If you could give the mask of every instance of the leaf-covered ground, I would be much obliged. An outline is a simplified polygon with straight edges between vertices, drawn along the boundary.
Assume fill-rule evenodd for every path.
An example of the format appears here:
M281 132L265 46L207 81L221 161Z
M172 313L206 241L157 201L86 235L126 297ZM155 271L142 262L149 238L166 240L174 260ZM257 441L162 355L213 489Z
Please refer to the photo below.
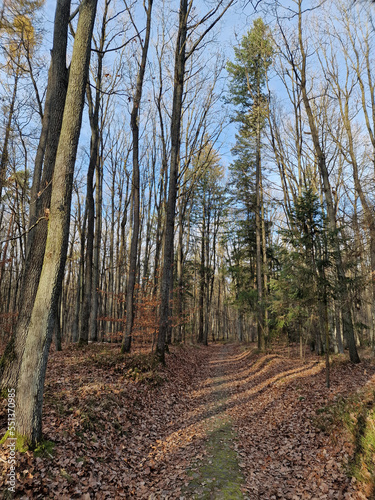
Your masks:
M338 400L364 387L375 384L375 366L371 360L355 366L343 360L336 360L333 365L331 390L325 387L324 363L314 356L303 362L285 354L257 354L254 348L234 345L212 345L208 347L175 347L167 357L167 367L158 369L144 356L120 357L116 346L92 345L84 349L67 348L62 352L51 352L45 389L44 423L45 442L36 453L29 451L17 455L17 498L85 499L233 498L262 499L354 499L369 498L360 485L346 476L344 467L355 451L347 435L336 428L334 437L319 427L319 414ZM7 451L4 446L0 456L3 471L0 481L0 490L7 491L5 482ZM6 401L1 401L0 426L2 434L6 431Z

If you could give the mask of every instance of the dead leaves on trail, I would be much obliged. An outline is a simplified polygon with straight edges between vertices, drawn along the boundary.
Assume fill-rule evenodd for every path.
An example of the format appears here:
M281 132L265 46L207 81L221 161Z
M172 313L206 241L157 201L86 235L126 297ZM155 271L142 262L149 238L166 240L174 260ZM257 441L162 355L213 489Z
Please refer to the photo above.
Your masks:
M198 368L205 365L206 351L189 348L178 348L168 356L166 369L146 366L139 359L134 364L134 356L126 358L119 355L116 348L94 345L81 350L75 348L51 353L46 381L43 426L44 437L55 444L52 458L48 456L38 458L30 451L17 455L17 488L20 496L36 498L81 498L90 494L92 498L148 498L153 494L159 499L165 492L174 491L176 482L183 482L188 461L196 453L193 446L190 454L186 451L197 436L197 429L190 427L185 429L185 419L189 419L190 408L195 406L190 394L199 381ZM6 401L1 401L1 432L6 433ZM0 482L0 489L6 489L5 467ZM140 377L129 376L129 371L136 369ZM1 458L7 460L6 449L2 449ZM207 376L203 368L202 375Z
M355 491L354 484L346 477L343 465L353 451L343 435L338 437L334 445L329 436L319 431L315 423L317 411L321 408L334 403L340 395L345 395L362 387L374 372L374 363L365 363L356 367L346 362L334 366L332 377L332 389L326 390L325 383L324 364L317 362L315 356L304 365L298 360L283 358L274 355L250 357L246 362L238 363L228 371L228 384L234 386L228 412L232 416L239 438L238 451L242 461L243 471L246 477L246 489L250 498L268 499L355 499L365 498L360 491Z
M352 446L337 433L334 443L327 434L319 430L314 421L318 410L364 385L375 372L374 365L369 362L356 366L344 362L335 364L332 375L332 390L326 390L323 364L313 357L305 363L275 354L260 355L239 346L226 346L224 360L222 354L223 346L172 348L165 368L155 367L148 357L121 356L114 346L92 345L82 350L73 348L51 353L46 382L43 427L46 442L37 454L30 451L17 455L17 481L18 498L105 499L137 498L141 499L180 498L185 484L189 481L186 470L201 457L206 455L207 430L218 415L228 414L238 435L238 442L232 443L238 454L240 471L246 479L243 488L245 498L258 499L365 498L345 475L341 465L353 452ZM7 451L3 449L0 456L4 470L0 480L0 489L5 489ZM6 401L1 401L0 430L6 431ZM226 394L226 398L212 406L215 390L218 386ZM217 364L222 364L220 381L215 376Z

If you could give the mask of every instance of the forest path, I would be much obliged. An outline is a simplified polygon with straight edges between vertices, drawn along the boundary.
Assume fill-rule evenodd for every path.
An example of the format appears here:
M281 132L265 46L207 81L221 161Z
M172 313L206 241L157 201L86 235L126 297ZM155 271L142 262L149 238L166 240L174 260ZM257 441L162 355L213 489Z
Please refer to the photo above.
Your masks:
M305 361L289 356L289 351L278 345L278 353L257 353L255 346L216 343L208 346L172 346L164 367L153 368L148 354L133 354L124 358L116 345L92 345L82 349L68 348L61 352L52 352L47 373L43 422L44 438L51 443L53 451L38 456L30 452L17 455L17 498L108 500L134 499L147 500L233 499L268 500L314 500L321 499L354 500L372 497L361 495L357 484L346 477L343 463L355 455L355 447L344 438L340 429L335 429L334 438L318 428L320 416L330 417L329 408L370 381L369 389L375 388L375 363L369 360L354 366L342 358L336 359L331 375L332 389L325 388L324 361L312 355ZM4 399L0 406L0 430L5 432L7 424L7 407ZM0 447L0 462L5 465L10 449ZM5 466L0 476L0 492L6 483Z
M183 498L208 499L291 499L345 499L350 500L367 498L354 489L354 484L345 474L344 462L351 453L350 444L338 441L334 446L326 433L320 432L316 425L317 415L344 394L355 390L370 377L366 370L347 364L332 372L332 389L325 388L324 363L314 356L305 362L276 354L259 354L253 349L244 349L236 345L212 345L208 362L208 378L201 381L200 396L206 399L205 410L199 415L206 435L196 450L196 455L187 471L190 482L182 490Z
M187 472L192 481L182 490L184 495L188 498L207 500L216 499L244 499L241 487L244 481L239 464L238 455L234 448L237 436L233 429L231 420L225 411L229 393L225 383L231 366L228 362L230 348L221 345L216 355L209 362L212 372L211 376L204 385L211 388L209 399L207 403L207 422L206 426L207 438L205 446L204 455L199 455Z

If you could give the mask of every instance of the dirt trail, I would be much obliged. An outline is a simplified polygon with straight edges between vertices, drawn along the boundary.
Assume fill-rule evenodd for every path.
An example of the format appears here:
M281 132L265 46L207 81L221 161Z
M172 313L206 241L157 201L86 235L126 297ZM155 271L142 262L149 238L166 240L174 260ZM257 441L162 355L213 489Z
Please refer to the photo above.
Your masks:
M206 387L211 387L210 400L207 404L207 414L212 416L208 418L206 426L207 438L205 449L205 457L201 460L195 460L192 466L187 472L192 481L181 491L188 498L192 498L208 500L215 499L244 499L241 486L245 482L239 464L238 456L235 450L237 446L237 436L232 427L232 422L225 410L230 394L226 385L228 348L224 345L213 359L209 360L212 367L212 376L207 380Z
M117 352L116 346L93 346L84 350L70 349L60 353L52 353L47 374L44 415L44 437L53 443L53 454L42 454L39 458L30 452L17 455L17 498L116 500L126 499L155 500L200 499L301 500L362 500L366 497L359 492L356 483L347 478L343 465L353 453L353 448L338 431L334 441L316 426L316 417L339 398L360 389L370 380L375 384L375 364L369 361L354 366L346 361L336 361L332 374L332 389L325 388L324 362L312 355L306 362L288 357L288 353L257 354L255 349L237 345L222 345L173 347L167 358L167 366L158 372L134 370ZM0 408L0 430L6 430L7 420L6 401L2 401ZM6 464L8 449L0 449L1 464ZM0 479L0 492L6 485L5 467Z
M342 366L332 374L332 389L326 390L324 383L324 364L314 357L304 363L297 359L289 359L276 354L260 355L253 350L245 350L233 345L210 347L210 374L207 380L201 382L209 394L206 404L206 413L201 415L207 437L195 451L201 460L193 460L193 465L188 469L189 483L182 490L186 498L208 499L225 498L229 499L246 498L253 500L296 499L343 499L352 500L366 498L355 489L355 484L346 476L343 465L350 453L350 444L338 441L334 446L328 436L318 430L314 422L318 411L336 400L340 396L356 390L374 374L374 366L355 367L348 365Z

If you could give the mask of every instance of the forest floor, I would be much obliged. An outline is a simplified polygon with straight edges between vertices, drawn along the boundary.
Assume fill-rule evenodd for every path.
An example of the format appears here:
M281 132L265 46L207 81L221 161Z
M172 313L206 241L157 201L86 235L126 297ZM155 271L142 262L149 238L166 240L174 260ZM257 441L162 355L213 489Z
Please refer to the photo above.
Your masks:
M310 499L352 499L375 498L369 486L347 475L349 467L359 456L359 447L342 425L335 423L335 409L359 391L370 390L375 394L375 363L365 358L360 365L352 365L343 357L336 357L332 363L331 390L325 387L324 361L310 354L304 361L284 349L260 355L253 346L214 344L207 347L180 346L172 348L164 368L155 366L147 355L120 356L117 346L96 344L83 349L68 347L62 352L51 352L46 379L43 427L45 440L37 450L17 453L17 498L92 499L138 498L143 499ZM0 461L4 468L0 480L0 490L6 494L6 465L9 450L3 445ZM0 428L2 435L6 430L6 401L2 400L0 411ZM354 427L358 418L351 413Z

